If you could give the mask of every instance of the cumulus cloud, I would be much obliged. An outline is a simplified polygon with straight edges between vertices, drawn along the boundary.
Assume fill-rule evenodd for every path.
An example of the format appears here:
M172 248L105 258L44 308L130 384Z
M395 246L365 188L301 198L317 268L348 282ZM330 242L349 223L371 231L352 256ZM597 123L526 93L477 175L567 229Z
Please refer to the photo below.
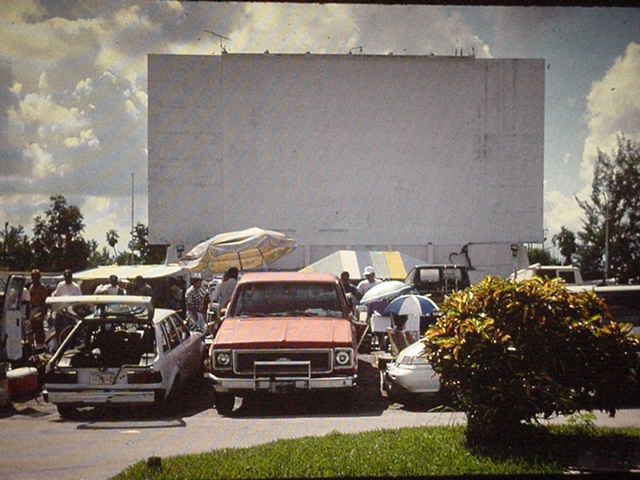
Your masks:
M557 190L553 190L545 193L544 198L544 209L545 213L544 218L545 227L553 233L560 232L562 225L575 232L582 227L582 211L579 207L577 202L573 196L569 196Z
M640 71L640 44L632 42L627 47L622 55L618 57L603 77L592 84L591 90L587 97L587 110L586 117L589 133L585 141L580 167L580 177L583 183L577 192L578 199L587 200L591 193L594 165L598 150L610 154L617 146L617 137L623 133L629 139L640 140L640 84L637 79ZM545 192L545 222L552 231L559 231L562 225L576 229L581 228L582 212L574 198L557 191Z
M589 130L589 135L586 139L580 168L581 177L585 183L585 188L582 194L589 193L593 176L593 167L597 154L598 149L608 154L617 146L617 136L623 134L630 139L640 140L640 83L638 77L640 70L640 43L632 42L627 47L624 53L616 59L613 65L602 79L593 83L591 90L587 98L587 119Z
M223 44L230 52L288 52L345 53L354 47L363 46L364 53L451 54L456 47L474 48L478 56L492 56L488 43L469 27L455 9L425 6L407 7L385 7L361 5L295 5L115 0L107 2L97 0L48 2L26 0L0 2L0 57L11 60L10 74L3 77L0 110L0 193L0 212L4 217L31 226L25 212L42 213L50 195L62 193L82 210L91 233L101 242L108 228L121 229L123 239L128 231L129 175L135 173L136 218L146 222L146 181L147 53L209 54L220 52ZM232 39L224 42L206 31L214 31Z

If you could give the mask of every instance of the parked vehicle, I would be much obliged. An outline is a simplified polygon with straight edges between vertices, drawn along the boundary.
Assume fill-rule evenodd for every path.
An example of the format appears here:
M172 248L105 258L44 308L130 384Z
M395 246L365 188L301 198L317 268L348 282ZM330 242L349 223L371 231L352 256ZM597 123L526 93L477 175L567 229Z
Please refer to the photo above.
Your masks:
M291 272L247 273L239 281L230 302L230 306L210 349L210 372L205 376L211 381L216 392L216 410L223 415L233 411L235 396L248 397L258 392L281 393L300 391L331 390L352 393L357 383L356 332L352 312L336 277L328 274Z
M433 299L437 304L441 303L445 296L454 291L463 289L470 286L468 267L454 264L425 264L423 265L418 265L411 269L405 278L404 283L413 286L413 292L423 295L426 295Z
M379 370L381 393L391 401L399 401L403 402L425 396L434 397L441 392L439 377L434 371L425 356L426 347L423 340L419 340L399 351L395 357L383 354L377 358L377 366Z
M604 286L594 285L567 286L571 292L592 291L602 298L608 306L612 315L616 321L633 324L632 333L640 335L640 285L608 285Z
M17 361L23 358L24 354L23 349L23 324L26 318L26 307L22 298L26 283L26 277L22 275L11 275L6 279L2 304L2 312L0 312L0 361L5 360L13 362Z
M544 279L561 278L569 285L579 285L584 284L579 267L568 265L541 265L540 263L530 264L527 268L519 270L515 273L515 280L528 280L536 276ZM509 278L514 280L514 274L511 274Z
M88 296L52 297L47 299L47 305L76 320L76 324L46 366L44 399L55 404L62 417L76 417L79 407L111 404L139 404L168 403L189 380L202 378L203 352L202 333L190 331L182 318L173 310L154 308L150 297L106 295L86 295Z

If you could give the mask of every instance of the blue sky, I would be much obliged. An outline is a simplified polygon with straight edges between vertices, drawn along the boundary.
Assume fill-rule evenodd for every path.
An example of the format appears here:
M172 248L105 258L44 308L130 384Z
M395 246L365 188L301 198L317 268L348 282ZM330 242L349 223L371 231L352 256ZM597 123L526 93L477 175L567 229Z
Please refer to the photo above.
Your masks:
M316 5L49 0L0 1L0 220L31 227L33 215L46 209L49 195L61 193L82 209L87 225L86 235L104 244L106 230L116 228L125 244L130 220L130 172L136 173L136 220L146 222L146 53L219 54L220 40L203 30L212 30L231 38L224 43L229 52L342 53L359 46L368 54L452 54L455 48L474 49L478 57L546 59L545 148L545 225L549 237L563 225L579 229L581 213L573 196L588 196L593 162L597 147L610 153L618 133L640 141L640 9L608 8Z

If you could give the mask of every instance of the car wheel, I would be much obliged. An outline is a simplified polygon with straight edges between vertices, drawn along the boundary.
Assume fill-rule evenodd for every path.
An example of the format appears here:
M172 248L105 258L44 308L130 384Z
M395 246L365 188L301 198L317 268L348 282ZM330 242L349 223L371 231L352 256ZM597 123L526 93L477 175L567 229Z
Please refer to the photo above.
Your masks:
M77 406L66 404L57 404L56 407L60 416L65 419L71 419L75 420L79 419L83 416Z
M217 411L220 415L230 415L233 411L235 403L235 397L233 394L225 393L216 393L215 402L215 407Z

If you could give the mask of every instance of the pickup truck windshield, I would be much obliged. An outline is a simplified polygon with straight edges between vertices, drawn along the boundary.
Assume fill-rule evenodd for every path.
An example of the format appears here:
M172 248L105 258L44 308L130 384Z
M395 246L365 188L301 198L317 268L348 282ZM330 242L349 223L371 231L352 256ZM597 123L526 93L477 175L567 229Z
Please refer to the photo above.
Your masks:
M341 317L345 316L342 310L337 286L330 283L285 283L278 283L267 282L240 285L234 303L231 307L231 316L239 317L282 316L304 316Z

